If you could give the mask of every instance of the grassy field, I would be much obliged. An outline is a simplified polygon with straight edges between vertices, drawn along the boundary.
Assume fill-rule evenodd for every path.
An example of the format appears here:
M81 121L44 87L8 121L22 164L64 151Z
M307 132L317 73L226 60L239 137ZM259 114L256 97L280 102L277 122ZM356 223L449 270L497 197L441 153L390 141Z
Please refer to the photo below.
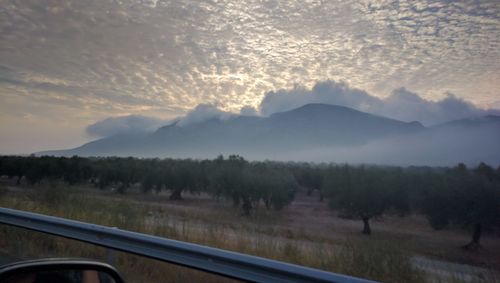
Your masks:
M186 195L183 201L168 201L168 195L146 194L131 191L125 195L83 187L68 187L55 183L26 188L13 186L4 180L0 188L0 206L31 211L161 236L280 260L346 274L388 282L426 282L431 281L464 282L497 282L496 271L500 270L500 243L498 236L486 234L482 240L483 248L477 252L471 253L457 248L469 240L469 234L461 230L433 231L421 216L412 216L404 218L384 217L373 223L373 236L361 235L362 222L338 218L324 203L319 203L316 196L308 196L299 193L295 201L282 211L269 211L261 207L250 217L241 217L241 212L225 201L217 201L202 195ZM56 256L71 256L106 259L105 249L73 241L3 226L0 231L0 251L21 258ZM222 278L131 255L117 253L116 264L130 282L162 282L167 278L173 282L199 281L204 282L220 282ZM422 268L415 264L414 257L479 266L487 270L486 274L471 279L452 276L439 277L433 274L431 269Z

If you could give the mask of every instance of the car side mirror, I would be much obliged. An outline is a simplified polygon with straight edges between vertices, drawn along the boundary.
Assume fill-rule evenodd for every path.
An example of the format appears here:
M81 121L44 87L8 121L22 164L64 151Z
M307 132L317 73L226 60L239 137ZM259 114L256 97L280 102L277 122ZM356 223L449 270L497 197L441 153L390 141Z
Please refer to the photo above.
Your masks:
M0 267L0 283L125 283L116 269L110 265L105 263L88 260L74 259L56 258L54 259L47 259L33 260L18 262L6 265Z

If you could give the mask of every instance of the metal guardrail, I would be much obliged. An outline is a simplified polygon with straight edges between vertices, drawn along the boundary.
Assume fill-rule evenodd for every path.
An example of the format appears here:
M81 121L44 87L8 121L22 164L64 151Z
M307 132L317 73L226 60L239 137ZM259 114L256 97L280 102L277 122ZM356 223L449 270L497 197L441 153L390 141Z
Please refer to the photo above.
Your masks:
M124 230L56 217L5 208L0 208L0 223L19 227L72 239L143 256L232 278L253 282L311 282L364 283L373 281L328 272L306 267L263 258L190 243L163 238Z

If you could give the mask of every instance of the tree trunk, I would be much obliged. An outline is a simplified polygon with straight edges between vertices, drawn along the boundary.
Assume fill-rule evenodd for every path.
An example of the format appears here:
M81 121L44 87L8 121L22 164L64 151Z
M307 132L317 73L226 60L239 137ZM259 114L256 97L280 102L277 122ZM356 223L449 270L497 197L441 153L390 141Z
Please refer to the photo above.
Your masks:
M480 223L476 223L474 226L474 230L471 242L470 242L462 247L463 248L469 250L477 250L480 246L480 239L482 231L482 227Z
M264 202L266 209L270 209L271 205L271 202L269 198L266 198L264 201Z
M158 195L160 193L162 188L162 184L156 184L155 186L155 190Z
M118 188L118 192L121 194L125 194L128 187L126 184L121 184Z
M365 218L362 218L364 225L364 227L362 233L366 235L370 235L371 233L371 229L369 223L369 218L367 217L363 217Z
M173 190L169 198L171 200L182 200L182 195L181 197L182 190L180 189L176 189L174 190Z
M250 216L250 212L252 208L252 205L249 199L244 197L242 207L243 211L243 215L246 216Z

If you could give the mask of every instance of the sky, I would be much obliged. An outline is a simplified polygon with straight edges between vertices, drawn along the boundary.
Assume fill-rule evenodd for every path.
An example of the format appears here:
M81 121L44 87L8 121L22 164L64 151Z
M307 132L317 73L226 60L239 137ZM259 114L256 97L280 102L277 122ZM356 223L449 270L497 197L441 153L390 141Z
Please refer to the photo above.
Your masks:
M482 114L500 107L500 4L497 0L485 1L333 1L256 1L201 1L179 0L174 1L102 0L90 1L0 0L0 154L27 153L43 150L74 147L103 135L98 132L117 121L123 126L122 116L129 116L126 125L142 127L144 120L157 124L188 113L194 118L193 109L214 111L268 115L288 107L309 102L338 102L340 96L344 104L362 110L403 120L424 119L423 124L432 124L471 114Z

